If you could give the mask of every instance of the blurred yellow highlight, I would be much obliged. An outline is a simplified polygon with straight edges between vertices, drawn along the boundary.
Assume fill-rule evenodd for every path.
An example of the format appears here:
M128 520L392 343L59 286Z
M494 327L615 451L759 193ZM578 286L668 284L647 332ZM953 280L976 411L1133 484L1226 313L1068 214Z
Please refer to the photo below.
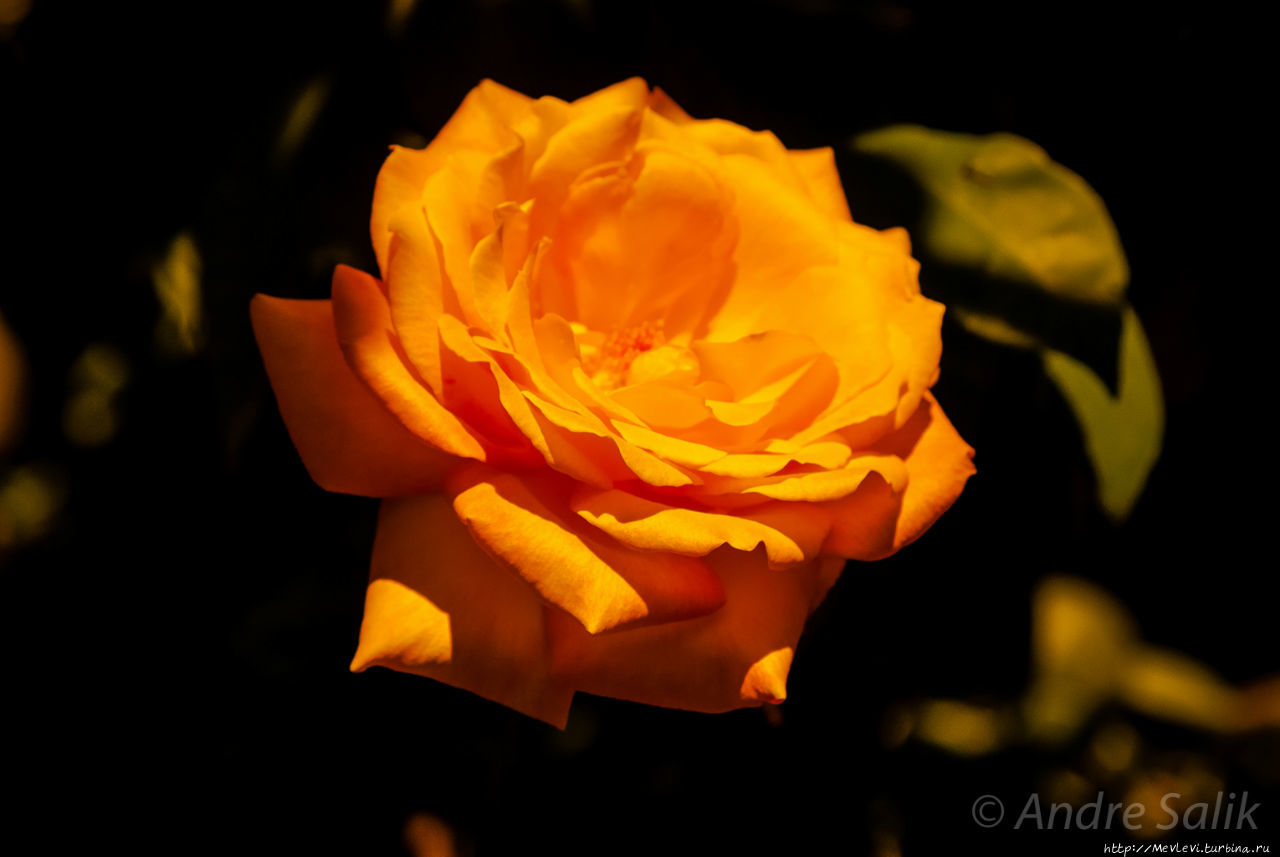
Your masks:
M1144 807L1142 814L1135 820L1138 826L1133 835L1139 838L1151 839L1168 835L1171 828L1159 826L1168 825L1171 811L1182 817L1193 804L1210 802L1225 789L1222 779L1193 760L1187 760L1170 769L1158 769L1145 772L1134 779L1127 791L1124 801L1125 805L1140 805Z
M396 37L402 33L413 13L417 4L417 0L390 0L387 11L387 30L389 35Z
M1224 734L1280 725L1280 677L1263 680L1242 689L1231 686L1204 665L1183 654L1144 643L1131 616L1116 599L1089 582L1069 577L1054 577L1042 582L1033 603L1033 680L1025 697L1011 709L981 707L950 700L925 701L912 712L898 712L887 722L886 739L892 746L909 734L961 756L981 755L1005 747L1020 735L1039 744L1059 746L1072 740L1103 706L1118 703L1146 715L1201 730ZM1103 775L1113 775L1133 767L1138 751L1138 733L1123 723L1101 728L1091 744L1091 759Z
M116 398L128 382L129 370L127 360L113 345L98 343L86 347L71 369L71 393L65 405L63 415L63 430L69 441L76 445L90 447L102 446L114 438L119 428L119 418Z
M198 248L189 232L182 232L173 239L163 260L153 266L152 273L154 291L161 307L162 314L156 330L156 341L162 352L172 355L187 355L196 352L203 344L203 318L201 282L202 262Z
M1023 713L1031 738L1044 743L1058 743L1069 739L1081 725L1110 695L1121 679L1125 665L1124 655L1138 635L1129 616L1120 605L1103 592L1082 580L1059 576L1043 582L1033 602L1033 661L1036 671L1032 686L1024 702Z
M1127 672L1118 690L1120 698L1134 709L1153 716L1216 732L1234 731L1238 727L1241 704L1240 694L1203 665L1173 651L1144 647L1130 658Z
M64 501L64 490L60 480L55 475L33 466L25 466L12 470L0 483L0 551L36 540L46 534Z
M310 133L321 113L328 99L331 87L327 77L321 76L311 80L294 101L288 112L280 134L277 140L275 155L278 165L286 162L293 156Z
M992 709L946 700L926 702L919 711L916 732L921 739L963 756L975 756L989 753L1005 743L1008 737L1010 724L1007 718Z
M1139 737L1136 730L1128 723L1114 722L1100 728L1090 744L1090 756L1093 763L1104 775L1115 775L1128 770L1134 765L1139 751Z

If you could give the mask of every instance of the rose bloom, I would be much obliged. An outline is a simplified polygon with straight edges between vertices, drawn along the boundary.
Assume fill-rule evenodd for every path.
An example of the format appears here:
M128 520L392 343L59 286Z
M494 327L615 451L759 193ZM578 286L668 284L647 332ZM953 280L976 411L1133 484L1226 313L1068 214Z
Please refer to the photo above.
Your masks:
M563 727L575 690L708 713L781 700L800 631L848 560L884 558L920 535L956 499L972 472L971 453L928 390L938 376L942 306L921 296L905 232L876 231L852 222L830 149L790 151L775 136L719 120L693 120L663 92L633 78L572 102L530 98L488 80L473 90L426 149L393 148L377 179L370 229L381 278L339 265L326 302L254 297L253 326L285 423L309 473L326 490L383 498L354 670L379 665L432 677Z

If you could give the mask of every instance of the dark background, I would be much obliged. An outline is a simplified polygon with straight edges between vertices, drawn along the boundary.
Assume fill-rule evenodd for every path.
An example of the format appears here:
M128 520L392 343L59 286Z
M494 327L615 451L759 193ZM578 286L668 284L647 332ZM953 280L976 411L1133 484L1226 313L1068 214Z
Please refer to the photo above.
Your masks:
M6 663L4 768L23 796L5 806L0 841L34 839L36 854L69 852L72 841L167 852L406 855L401 836L410 813L430 812L454 828L462 854L683 854L773 848L784 854L949 853L1099 853L1102 835L978 830L968 813L976 795L1026 796L1048 771L1072 766L1082 747L1014 748L969 761L916 741L891 749L881 739L886 709L919 699L1016 700L1029 682L1030 594L1047 574L1070 573L1097 581L1127 604L1147 639L1198 658L1237 685L1280 670L1274 627L1272 346L1274 264L1264 203L1275 195L1252 35L1260 26L1232 5L1164 6L1153 15L1100 3L737 2L418 3L397 33L383 3L59 4L41 1L0 40L0 109L6 221L0 306L31 367L24 430L0 468L35 468L59 499L40 535L0 550L0 632ZM664 88L690 113L772 130L790 147L843 146L854 133L903 120L957 131L1022 133L1088 180L1107 202L1131 260L1130 298L1148 329L1168 406L1164 452L1130 521L1113 527L1096 507L1088 462L1070 413L1031 355L982 342L948 322L938 398L977 453L978 473L954 508L917 544L881 564L851 566L805 632L779 718L752 709L714 717L580 696L564 733L449 687L384 671L350 675L377 502L323 493L306 476L278 417L247 322L251 294L325 298L335 262L376 270L366 231L374 177L391 141L423 144L482 76L528 93L574 98L634 74ZM1279 844L1276 735L1224 739L1115 708L1101 715L1135 725L1150 756L1192 755L1233 787L1269 798L1259 836L1225 841ZM152 269L180 231L192 234L202 259L203 345L187 355L158 347ZM75 444L63 427L77 360L89 345L107 345L123 358L128 379L112 400L119 426L103 444ZM327 95L310 131L292 151L278 142L291 106L311 83ZM840 154L855 219L886 227L892 204L856 195L858 163Z

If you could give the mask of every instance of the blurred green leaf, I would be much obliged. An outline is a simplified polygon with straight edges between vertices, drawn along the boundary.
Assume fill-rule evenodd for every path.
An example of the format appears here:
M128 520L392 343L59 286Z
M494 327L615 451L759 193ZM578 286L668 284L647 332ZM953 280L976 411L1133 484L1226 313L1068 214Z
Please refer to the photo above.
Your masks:
M1023 138L1007 134L976 136L901 124L864 134L852 141L855 151L887 162L905 173L921 192L921 209L914 233L919 255L926 260L926 283L968 331L991 341L1040 352L1046 372L1062 392L1078 422L1096 475L1100 504L1111 519L1121 522L1131 511L1161 450L1164 413L1157 370L1140 322L1124 298L1130 272L1118 235L1101 199L1081 177L1050 159L1043 149Z
M1020 329L998 316L961 307L956 307L953 314L969 332L994 342L1020 348L1034 348L1043 344L1036 337Z
M1098 482L1099 499L1104 509L1113 520L1120 521L1127 517L1145 485L1147 477L1160 452L1164 425L1164 406L1156 365L1140 321L1131 307L1126 307L1120 340L1118 395L1113 396L1094 372L1078 360L1062 352L1046 348L1042 352L1046 372L1063 393L1079 423Z
M1005 133L982 136L939 131L912 125L897 125L860 135L852 142L856 151L890 161L914 177L926 195L921 234L916 236L926 254L946 264L980 270L996 278L1024 283L1064 299L1114 305L1121 301L1129 278L1128 266L1114 226L1100 198L1081 177L1050 159L1043 149L1023 138Z

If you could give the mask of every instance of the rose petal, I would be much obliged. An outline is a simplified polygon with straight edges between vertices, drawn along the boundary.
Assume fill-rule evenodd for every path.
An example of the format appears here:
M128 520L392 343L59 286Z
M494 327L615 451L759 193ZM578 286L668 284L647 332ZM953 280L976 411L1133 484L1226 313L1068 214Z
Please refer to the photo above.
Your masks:
M702 562L690 558L632 551L599 534L570 511L568 498L569 484L556 477L518 476L475 467L454 481L454 508L480 544L529 583L550 603L568 612L591 634L626 625L676 621L712 612L723 604L724 591L716 575Z
M386 301L375 279L364 273L340 264L335 270L333 281L333 311L338 341L349 365L366 385L407 428L419 437L447 452L456 455L484 460L486 455L484 448L471 430L441 404L406 365L394 339L394 329Z
M695 140L728 160L749 160L780 182L790 190L807 193L807 188L787 150L775 134L769 131L756 131L723 119L695 120L681 126L681 132L686 139Z
M575 112L581 113L598 112L615 108L640 109L648 103L650 95L649 86L643 78L635 76L611 85L579 98L572 102Z
M672 122L678 124L683 124L694 121L690 115L686 112L661 88L655 86L650 95L649 105L651 110Z
M391 238L385 270L390 314L401 344L407 356L437 397L443 394L438 321L443 314L459 314L460 310L452 289L447 287L446 280L426 218L419 207L401 209L390 221Z
M445 398L452 410L462 410L475 423L482 420L503 429L502 439L514 433L524 440L554 469L586 483L602 486L637 478L655 486L677 486L695 482L689 474L615 435L590 410L582 406L566 408L545 399L531 389L523 389L508 371L519 370L519 380L527 384L532 380L528 365L510 355L488 352L455 318L441 318L440 332L451 370L461 382L465 368L467 381L453 385L454 396Z
M719 342L694 342L691 347L698 359L703 379L712 379L725 384L733 391L734 401L759 401L750 397L756 392L806 366L821 354L813 339L804 335L777 330L768 330L748 335L738 340ZM771 401L777 395L765 397Z
M782 566L816 559L830 526L823 509L810 504L788 503L766 503L735 515L673 506L616 489L600 491L580 487L573 496L571 509L585 520L625 545L640 550L656 551L687 556L705 556L723 544L748 553L763 543L771 566Z
M572 183L583 172L597 165L624 161L634 146L641 121L641 111L638 106L622 105L597 113L589 112L579 113L547 141L546 147L533 165L529 178L530 195L534 200L531 233L538 237L548 235Z
M926 392L917 411L903 427L884 441L883 449L905 461L907 481L904 491L895 495L882 479L870 479L850 496L824 504L832 516L832 526L824 551L859 560L874 560L890 555L919 537L959 496L967 480L975 471L972 462L973 450L959 435L931 394Z
M535 412L545 419L544 432L551 425L572 435L563 439L565 443L591 453L593 460L599 463L610 476L605 484L636 479L653 486L675 487L693 484L696 480L687 472L621 437L613 435L594 416L564 409L544 400L532 393L526 392L525 397L535 406ZM559 469L566 456L553 450L548 462ZM582 480L594 484L603 484L594 480Z
M788 150L787 155L792 167L804 183L810 197L820 209L832 217L846 221L851 219L848 204L835 162L834 150L829 147L807 150Z
M605 162L562 192L548 265L536 284L545 310L571 318L592 330L608 332L663 318L667 337L689 332L721 296L732 277L731 256L737 231L727 213L730 199L714 173L681 150L642 143L626 163Z
M567 720L573 689L552 679L548 669L546 607L526 585L495 563L476 545L443 495L421 495L382 503L360 640L351 668L357 672L377 665L430 677L477 694L562 728Z
M904 424L918 408L924 394L936 379L941 350L940 332L944 306L917 295L886 311L881 323L888 342L888 371L872 384L860 390L845 391L850 397L791 436L792 443L805 444L838 430L853 448L866 448Z
M879 473L890 485L897 486L906 483L906 469L901 460L893 455L876 455L865 454L855 456L840 470L820 470L762 478L756 483L742 488L744 493L755 493L778 500L816 502L838 499L854 492L870 472Z
M396 213L406 206L420 206L423 189L428 180L454 152L461 150L502 151L516 140L512 130L531 114L533 100L491 80L483 80L467 96L449 121L431 143L421 150L395 146L378 175L374 194L371 235L380 270L386 277L391 237L389 224Z
M529 405L521 391L486 352L476 342L468 328L456 318L444 315L438 324L446 378L444 403L451 412L458 413L471 424L483 427L487 438L516 454L525 453L530 461L536 460L535 452L549 460L548 445Z
M710 419L714 416L703 397L698 395L688 388L659 381L652 381L626 387L613 391L611 398L639 418L643 424L659 431L679 435L685 435L688 429Z
M391 276L388 265L392 238L390 222L403 208L414 207L419 209L423 186L433 173L439 169L445 159L442 148L415 149L392 145L390 154L377 175L370 227L371 236L380 272L385 277Z
M494 209L505 200L500 181L487 170L495 159L479 154L464 152L454 156L427 181L422 193L422 205L433 236L438 243L440 256L448 282L455 296L463 318L468 324L483 325L485 320L477 307L471 276L471 258L474 248L494 227ZM508 160L517 154L514 149L504 155Z
M356 377L343 358L335 329L331 302L279 299L257 294L251 303L251 318L255 334L284 422L308 472L321 487L333 492L385 497L438 488L445 473L460 461L431 446L409 431Z
M483 151L503 150L512 140L511 129L517 127L531 114L535 101L529 97L486 78L472 89L435 139L447 149L475 149Z
M809 307L805 300L788 293L785 287L801 273L815 266L832 266L839 260L836 225L799 190L790 186L758 160L742 155L728 155L721 159L722 181L734 191L734 214L740 229L735 253L736 275L733 287L709 324L708 339L724 342L772 329L808 331L810 322L831 320ZM789 307L789 317L804 312L807 323L798 327L775 322L770 315L773 306Z
M764 553L719 549L706 560L725 583L726 605L714 614L681 622L633 629L592 637L575 624L560 617L550 617L553 672L558 679L585 692L656 705L714 713L786 698L786 677L791 657L814 600L830 585L843 561L822 561L783 570L768 569Z
M898 520L895 533L895 549L903 547L916 539L936 521L958 498L966 482L976 471L972 461L974 451L960 436L931 393L925 393L923 402L914 417L882 447L904 459L909 471L909 480L903 496L903 510Z

